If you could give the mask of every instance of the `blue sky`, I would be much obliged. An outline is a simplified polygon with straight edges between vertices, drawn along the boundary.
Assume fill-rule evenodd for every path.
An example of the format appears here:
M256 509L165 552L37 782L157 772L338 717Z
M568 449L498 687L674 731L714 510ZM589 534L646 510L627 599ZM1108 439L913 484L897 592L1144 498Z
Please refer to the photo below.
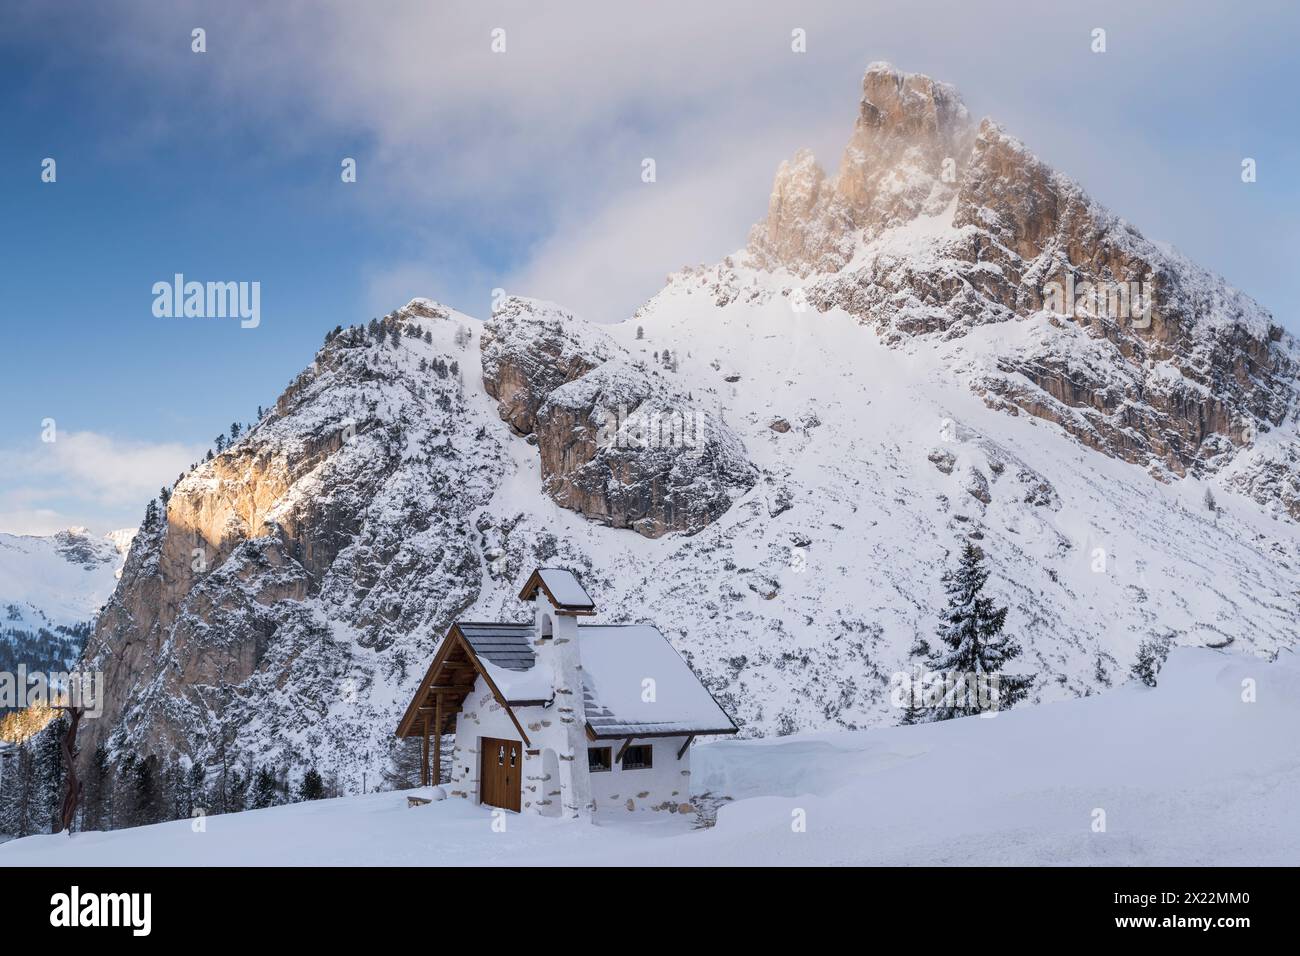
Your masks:
M1299 127L1295 101L1300 17L1285 4L1091 4L1085 13L1068 4L846 3L589 4L487 3L72 3L53 5L18 0L0 33L0 312L5 332L0 364L5 413L0 422L0 531L46 532L75 523L100 531L137 522L147 496L199 455L233 419L247 420L307 364L327 328L369 318L421 294L483 316L494 287L555 300L602 322L624 318L683 263L715 260L743 245L748 225L762 216L775 165L805 145L833 169L855 118L860 76L868 61L880 59L957 84L975 116L990 115L1151 237L1169 241L1256 297L1290 329L1300 331ZM178 272L197 280L260 281L262 324L247 330L232 320L155 318L150 287ZM658 183L639 182L642 157L657 158ZM789 52L791 28L807 30L808 53ZM1257 159L1259 181L1240 183L1242 157ZM340 182L342 157L358 160L358 182ZM1092 28L1107 29L1107 53L1090 52ZM57 183L39 181L44 157L57 160ZM207 53L191 52L191 29L207 30ZM506 29L506 53L489 50L494 27ZM44 419L55 419L59 441L41 442Z

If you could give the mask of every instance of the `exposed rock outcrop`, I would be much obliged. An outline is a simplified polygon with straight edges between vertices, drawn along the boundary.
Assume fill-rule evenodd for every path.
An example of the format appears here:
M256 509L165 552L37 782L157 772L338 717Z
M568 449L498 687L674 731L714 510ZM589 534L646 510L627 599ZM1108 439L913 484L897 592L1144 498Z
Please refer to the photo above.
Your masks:
M519 434L536 434L545 492L558 504L611 527L630 528L650 538L677 531L694 534L725 512L757 479L738 438L724 425L718 412L693 399L666 371L652 370L632 358L596 328L547 303L511 297L488 321L482 339L485 390L498 400L500 416Z
M586 329L582 320L558 306L518 297L507 297L497 308L481 339L484 389L498 401L501 416L517 435L528 435L535 431L537 412L551 392L608 360L608 344Z

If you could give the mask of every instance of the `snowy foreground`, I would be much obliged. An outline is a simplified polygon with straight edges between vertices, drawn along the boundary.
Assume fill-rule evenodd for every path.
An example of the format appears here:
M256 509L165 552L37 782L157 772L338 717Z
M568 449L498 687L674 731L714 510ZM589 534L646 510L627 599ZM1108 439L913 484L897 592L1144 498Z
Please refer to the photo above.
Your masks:
M1087 864L1136 865L1300 864L1300 660L1285 651L1277 664L1203 649L1175 650L1154 690L1132 684L1089 698L940 724L709 743L694 753L695 790L730 796L712 829L694 829L694 817L635 814L596 827L509 814L505 832L494 832L490 810L454 800L408 809L404 793L380 793L210 818L203 834L184 821L118 832L33 837L0 845L0 867L55 865L593 864L598 865L857 864ZM1094 832L1098 809L1105 812L1105 832ZM1252 681L1257 702L1242 701ZM792 824L806 816L804 833Z

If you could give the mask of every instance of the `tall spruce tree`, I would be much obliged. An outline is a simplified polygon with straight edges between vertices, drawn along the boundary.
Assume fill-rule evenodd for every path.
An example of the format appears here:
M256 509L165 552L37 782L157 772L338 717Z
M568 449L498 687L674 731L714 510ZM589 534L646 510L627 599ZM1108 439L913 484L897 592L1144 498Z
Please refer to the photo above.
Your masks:
M161 808L160 819L171 820L188 817L186 786L187 780L184 770L176 760L169 758L160 768L159 779L161 795Z
M158 822L162 817L161 797L159 791L157 758L152 755L134 761L132 778L133 792L132 817L130 826L143 826Z
M1032 676L1004 674L1002 668L1021 654L1021 645L1010 636L1002 634L1008 609L996 607L994 601L982 593L988 578L982 550L968 540L964 545L958 566L942 576L949 603L937 633L943 644L929 659L929 667L947 676L946 691L931 712L934 718L940 720L976 714L989 709L1007 709L1025 697L1032 682Z
M40 786L39 794L40 808L39 832L54 832L56 828L61 826L62 806L65 794L65 781L66 771L62 748L62 739L68 728L69 720L65 715L61 715L46 726L36 737L36 756L38 761Z
M325 795L323 779L318 771L314 768L310 768L304 775L299 788L299 799L303 801L322 799Z
M928 718L922 698L924 692L922 663L930 651L930 646L918 633L909 650L909 656L914 663L905 683L906 695L902 708L902 714L900 718L900 725L909 726L925 722Z
M236 770L231 770L227 796L227 812L240 812L248 808L248 795L251 776L251 771L241 774Z
M37 805L37 794L39 789L38 772L31 739L17 744L6 756L3 776L0 780L0 834L16 837L26 836L39 832Z
M187 817L192 817L196 809L207 810L205 798L205 787L206 769L202 763L195 760L188 769L185 791L188 803L183 814Z
M275 776L269 767L263 766L257 770L252 793L250 808L255 809L270 807L277 803L277 788Z
M113 786L111 768L107 749L101 742L92 753L87 771L83 801L82 830L107 830L113 828L112 797Z

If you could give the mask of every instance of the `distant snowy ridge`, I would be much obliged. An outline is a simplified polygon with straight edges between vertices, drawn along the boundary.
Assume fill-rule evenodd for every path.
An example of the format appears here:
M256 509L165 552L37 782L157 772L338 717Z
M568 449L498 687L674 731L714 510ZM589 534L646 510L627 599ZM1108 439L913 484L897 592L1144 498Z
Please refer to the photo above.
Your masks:
M48 536L29 536L0 533L0 672L16 672L21 665L29 672L58 673L76 665L100 608L110 598L117 584L133 532L114 532L100 539L83 528L73 528Z
M112 592L135 530L115 531L102 538L92 535L87 529L76 527L48 536L14 535L0 532L0 607L3 611L2 621L6 626L32 628L66 626L89 623Z

